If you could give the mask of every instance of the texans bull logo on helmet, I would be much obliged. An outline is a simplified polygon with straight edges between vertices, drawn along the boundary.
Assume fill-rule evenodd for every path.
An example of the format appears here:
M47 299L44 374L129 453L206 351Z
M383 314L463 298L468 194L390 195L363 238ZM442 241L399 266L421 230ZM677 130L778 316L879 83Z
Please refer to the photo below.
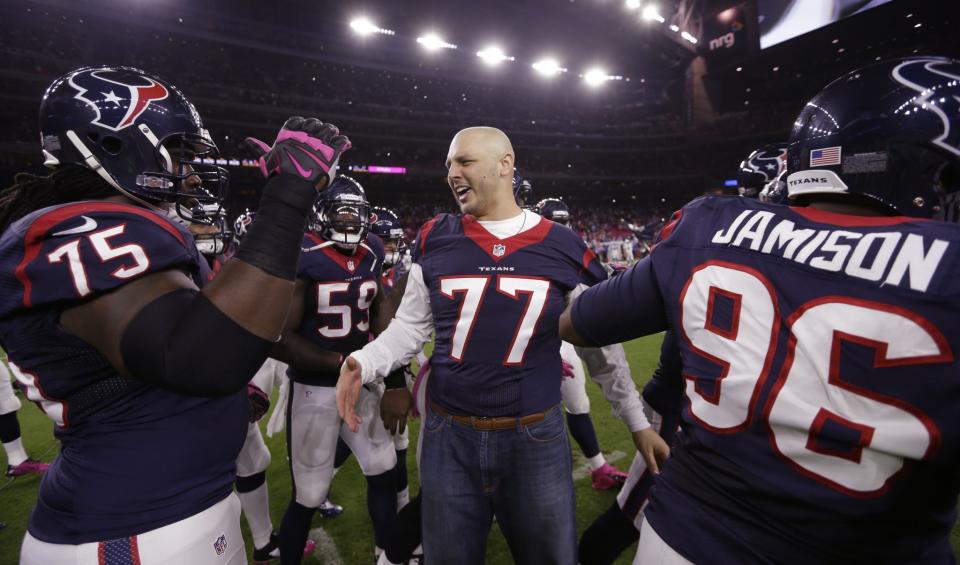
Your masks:
M762 175L766 183L777 177L780 172L785 169L787 157L787 151L785 146L779 146L775 147L769 146L753 153L745 162L744 167Z
M69 83L77 92L75 98L87 104L98 114L92 123L113 131L119 131L134 124L139 117L150 108L151 102L166 99L170 93L166 87L150 78L142 75L121 69L102 68L83 71L70 77Z
M918 95L904 103L897 112L909 112L926 111L934 113L943 124L943 133L931 141L940 147L960 156L960 130L951 127L951 116L960 115L960 65L957 61L938 59L907 60L892 70L892 78L910 89L916 91Z

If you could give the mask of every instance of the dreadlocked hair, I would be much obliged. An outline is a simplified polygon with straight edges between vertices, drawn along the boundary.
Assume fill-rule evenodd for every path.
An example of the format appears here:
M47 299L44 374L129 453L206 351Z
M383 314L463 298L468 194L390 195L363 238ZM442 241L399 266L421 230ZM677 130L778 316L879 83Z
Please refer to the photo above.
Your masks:
M82 200L105 198L119 193L94 171L86 167L74 164L68 164L45 176L28 173L18 173L14 179L14 184L0 191L0 232L5 231L10 224L34 211L53 205Z

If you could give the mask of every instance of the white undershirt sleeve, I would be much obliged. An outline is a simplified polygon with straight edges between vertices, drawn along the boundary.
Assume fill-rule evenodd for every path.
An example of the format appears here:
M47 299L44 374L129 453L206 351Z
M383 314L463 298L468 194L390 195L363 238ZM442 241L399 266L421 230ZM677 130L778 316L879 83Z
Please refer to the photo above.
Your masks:
M407 285L396 315L385 330L375 339L359 350L349 355L360 363L363 382L366 384L385 377L391 372L409 362L431 338L434 329L429 297L429 290L425 283L420 265L413 263L408 276Z
M617 343L598 348L589 348L574 347L577 353L585 363L591 379L599 385L605 398L613 407L614 415L624 421L630 432L636 432L651 426L644 413L641 397L633 380L622 344ZM572 292L571 301L584 291L587 287L582 284Z

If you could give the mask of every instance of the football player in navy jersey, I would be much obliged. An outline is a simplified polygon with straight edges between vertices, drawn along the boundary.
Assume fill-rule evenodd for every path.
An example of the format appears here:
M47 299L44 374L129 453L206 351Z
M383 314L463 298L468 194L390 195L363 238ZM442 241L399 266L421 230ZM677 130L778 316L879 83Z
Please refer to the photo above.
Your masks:
M577 343L618 342L671 327L676 333L682 361L681 433L646 505L636 562L687 563L954 562L949 535L955 519L958 493L955 422L960 390L956 380L960 306L960 225L928 220L941 210L938 185L955 191L960 158L960 61L933 57L913 57L872 64L835 80L804 107L789 138L786 186L791 207L769 205L745 198L706 197L692 202L675 215L652 254L622 276L584 293L561 318L562 335Z
M614 503L588 526L581 538L578 550L581 565L607 565L614 562L622 552L638 540L643 521L642 509L653 485L653 475L639 451L632 461L627 478ZM658 368L642 392L645 414L652 425L668 443L672 442L677 430L679 405L683 397L680 356L675 335L669 331L664 336ZM764 203L776 201L777 181L786 169L786 143L769 145L752 152L738 167L738 194L745 198L757 198Z
M396 493L393 469L396 463L393 439L379 418L380 395L368 389L363 390L364 429L352 430L341 423L335 400L335 388L340 363L345 355L369 341L371 333L385 326L380 281L384 248L379 237L368 233L370 208L362 186L352 178L341 176L317 200L313 224L303 238L301 259L293 304L283 336L273 356L289 364L288 375L291 379L287 418L288 447L295 493L284 516L280 531L281 558L284 563L299 563L313 513L327 497L333 473L337 438L341 436L355 455L368 483L368 510L372 518L377 546L382 549L391 537L396 518ZM401 394L409 395L401 379L390 388L402 388Z
M576 563L574 507L570 448L559 403L561 361L557 323L567 293L582 283L593 284L606 276L600 263L571 230L518 207L513 194L514 151L505 133L493 128L479 127L462 130L452 140L447 159L448 185L463 215L440 214L422 227L412 249L414 261L397 315L377 339L349 356L341 370L337 405L346 423L356 430L367 422L355 412L362 384L382 378L417 354L436 330L429 389L429 406L422 429L421 467L424 553L427 563L482 563L491 520L496 517L517 563Z
M123 67L79 68L56 80L46 91L40 108L40 132L46 164L55 170L48 176L18 175L14 185L0 192L0 337L15 377L55 423L62 450L43 479L19 557L24 564L126 562L244 563L237 498L231 494L237 456L247 424L246 385L271 350L282 330L292 296L302 230L318 189L326 188L349 141L334 127L314 119L290 118L271 147L259 141L261 169L268 178L260 204L260 221L215 281L203 286L202 260L188 231L171 217L192 221L206 220L188 212L193 206L221 202L226 186L225 170L199 164L198 157L215 155L216 149L192 104L172 85L136 69ZM209 355L211 347L231 354Z

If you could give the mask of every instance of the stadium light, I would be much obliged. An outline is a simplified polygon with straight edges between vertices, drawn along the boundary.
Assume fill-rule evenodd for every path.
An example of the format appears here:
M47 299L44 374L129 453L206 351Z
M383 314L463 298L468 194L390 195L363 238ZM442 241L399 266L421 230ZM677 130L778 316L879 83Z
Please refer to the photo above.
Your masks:
M665 19L660 15L656 6L654 5L647 5L642 12L642 18L649 21L654 19L660 23L664 23Z
M381 28L366 17L361 16L352 20L349 25L357 34L364 37L375 33L387 35L395 35L395 32L391 30Z
M681 31L681 37L685 40L693 44L697 44L698 42L697 38L696 38L684 30L682 33Z
M567 69L560 66L556 59L550 58L545 58L533 63L532 68L540 74L544 76L551 77L563 72L567 72Z
M669 27L669 29L673 32L679 32L680 30L679 26L675 25L676 24L671 24Z
M635 10L639 8L641 4L640 0L626 0L625 5L627 9L631 10Z
M597 87L601 85L609 79L609 77L605 70L598 68L592 68L583 75L583 79L588 86Z
M500 47L492 46L488 46L483 50L477 52L477 56L483 60L486 65L493 66L499 65L502 61L513 61L516 59L511 56L507 56Z
M421 45L429 51L435 51L441 49L457 49L456 45L446 42L435 33L431 32L416 38L417 43Z

